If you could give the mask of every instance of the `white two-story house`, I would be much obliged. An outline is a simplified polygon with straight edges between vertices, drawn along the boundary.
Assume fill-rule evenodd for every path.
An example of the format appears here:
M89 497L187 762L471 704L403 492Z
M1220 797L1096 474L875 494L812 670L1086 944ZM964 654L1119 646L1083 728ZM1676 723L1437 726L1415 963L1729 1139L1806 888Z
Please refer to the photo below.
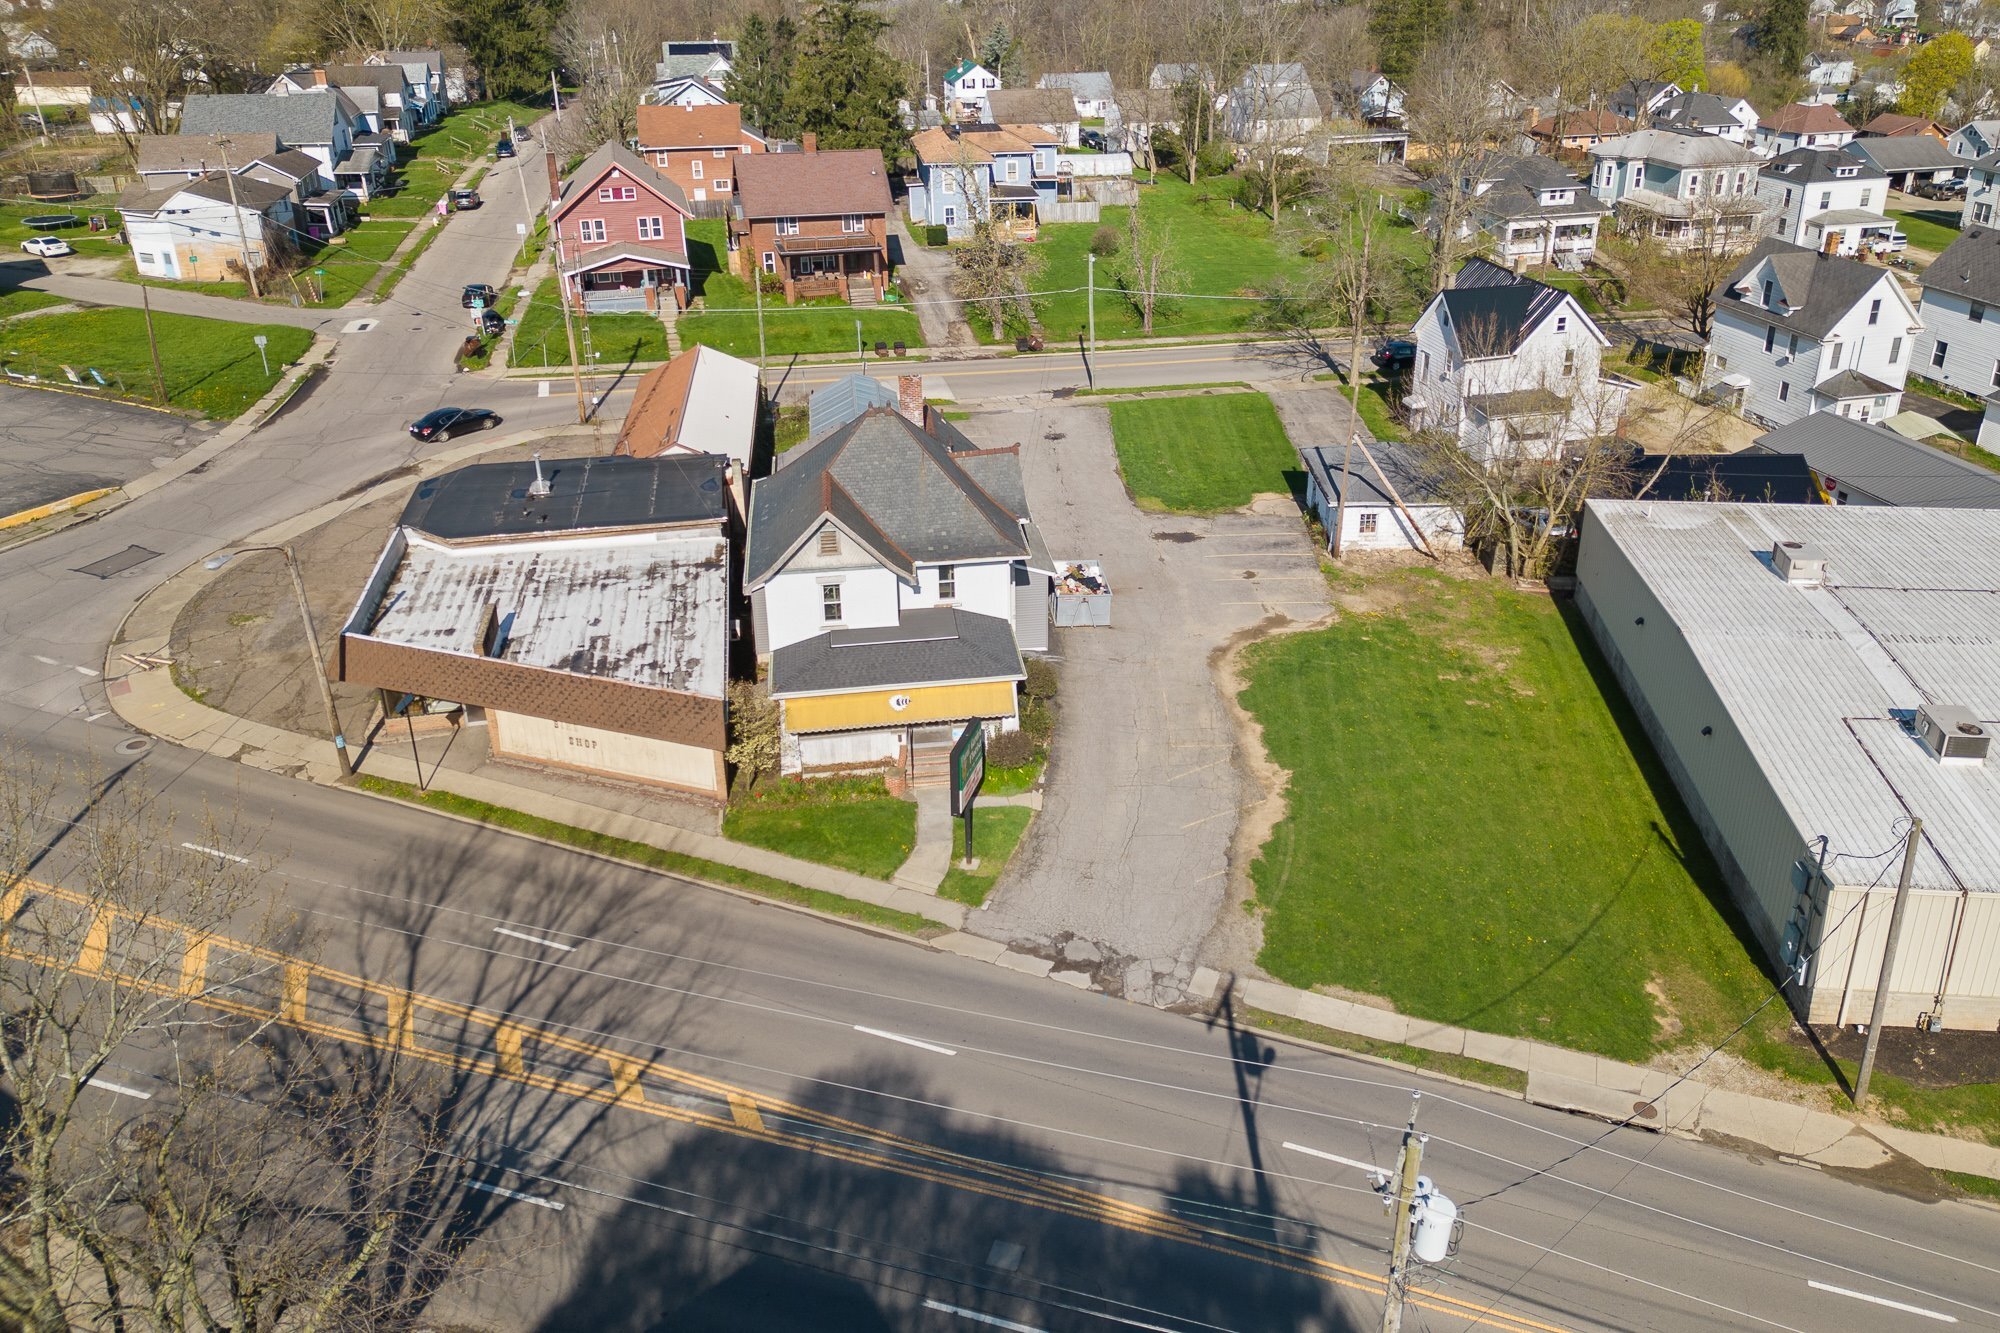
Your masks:
M1857 131L1832 106L1809 103L1791 103L1760 121L1751 145L1762 156L1773 157L1801 148L1840 148L1855 139Z
M1608 210L1575 175L1554 158L1540 155L1491 154L1473 165L1471 210L1460 226L1462 240L1483 233L1493 238L1492 256L1504 266L1556 264L1575 268L1595 254L1599 225ZM1428 225L1434 231L1438 224L1434 217Z
M1724 138L1736 143L1748 145L1758 124L1758 114L1746 98L1727 97L1704 91L1682 92L1661 102L1653 114L1652 124L1657 127L1685 129Z
M1814 412L1830 412L1864 421L1881 420L1896 413L1922 328L1912 301L1891 271L1775 240L1764 240L1715 292L1715 311L1703 372L1703 385L1736 402L1747 418L1778 427Z
M1593 163L1591 193L1614 210L1623 229L1653 236L1670 247L1746 243L1762 231L1765 209L1757 194L1755 177L1762 160L1741 144L1714 135L1670 129L1646 129L1600 143L1589 150Z
M944 105L947 117L954 120L980 122L988 119L987 97L1003 85L994 72L973 60L960 60L946 71L943 80Z
M1612 432L1630 384L1602 379L1600 354L1610 343L1571 294L1475 258L1462 266L1453 286L1434 297L1417 320L1413 333L1418 352L1405 407L1417 429L1449 431L1470 454L1483 458L1512 454L1553 455L1570 443Z
M1983 226L1966 229L1921 276L1918 315L1924 329L1918 338L1913 373L1983 399L2000 391L2000 232Z
M1888 235L1895 227L1882 211L1888 196L1888 175L1862 158L1844 149L1822 150L1806 148L1784 153L1763 166L1759 174L1759 193L1768 207L1775 238L1809 249L1847 256L1856 254L1874 237Z
M916 775L931 767L968 723L983 723L993 732L1017 728L1016 684L1024 677L1020 653L1047 650L1053 564L1031 520L1016 447L981 450L924 404L921 376L899 382L897 407L871 406L788 456L783 467L752 485L743 576L757 657L769 661L769 690L782 709L786 772L901 768Z

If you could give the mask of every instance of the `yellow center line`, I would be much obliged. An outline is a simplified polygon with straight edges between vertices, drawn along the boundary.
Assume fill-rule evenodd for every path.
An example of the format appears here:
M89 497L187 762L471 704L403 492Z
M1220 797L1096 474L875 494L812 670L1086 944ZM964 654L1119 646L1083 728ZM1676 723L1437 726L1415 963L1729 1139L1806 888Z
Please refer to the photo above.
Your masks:
M110 906L66 888L23 879L0 894L0 956L100 978L254 1020L280 1022L297 1030L601 1104L615 1105L697 1128L745 1137L819 1156L1248 1260L1358 1291L1380 1294L1386 1287L1383 1276L1057 1180L1026 1168L986 1161L521 1020L514 1016L380 984L318 963ZM81 907L89 914L79 950L67 959L23 946L8 937L18 917L32 906L30 893ZM112 931L121 921L144 925L148 937L180 936L183 953L157 979L106 968ZM280 980L276 1011L222 994L207 977L217 954L270 967ZM1557 1326L1496 1310L1490 1305L1417 1289L1408 1302L1434 1312L1472 1318L1475 1324L1545 1333L1567 1333ZM386 1021L378 1030L335 1024L309 1016L313 990L344 989L381 1002ZM416 1030L419 1015L445 1019L491 1033L492 1055L430 1045ZM525 1052L537 1048L583 1055L603 1068L605 1082L593 1083L534 1070ZM648 1078L710 1094L726 1112L707 1113L652 1100L645 1092ZM860 1142L842 1142L772 1125L773 1118L851 1136ZM336 1010L351 1021L356 1010Z

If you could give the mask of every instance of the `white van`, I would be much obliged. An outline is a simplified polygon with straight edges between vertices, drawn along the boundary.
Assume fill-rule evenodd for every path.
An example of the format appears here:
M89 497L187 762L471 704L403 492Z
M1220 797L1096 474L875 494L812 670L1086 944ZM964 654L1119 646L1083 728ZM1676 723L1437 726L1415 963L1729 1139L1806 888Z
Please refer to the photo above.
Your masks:
M1870 237L1870 249L1877 255L1900 253L1908 248L1908 236L1897 228L1884 233L1873 233Z

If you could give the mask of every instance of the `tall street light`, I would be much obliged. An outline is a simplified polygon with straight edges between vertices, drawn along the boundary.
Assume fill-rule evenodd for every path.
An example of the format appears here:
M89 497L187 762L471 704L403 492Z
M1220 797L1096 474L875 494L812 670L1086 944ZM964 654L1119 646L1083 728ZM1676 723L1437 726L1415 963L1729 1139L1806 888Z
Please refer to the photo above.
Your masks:
M244 546L212 556L203 562L207 570L218 570L238 555L257 552L277 552L284 559L295 596L311 658L311 673L321 695L336 756L343 776L352 776L353 769L329 684L326 677L324 660L306 596L299 564L293 548L289 544Z

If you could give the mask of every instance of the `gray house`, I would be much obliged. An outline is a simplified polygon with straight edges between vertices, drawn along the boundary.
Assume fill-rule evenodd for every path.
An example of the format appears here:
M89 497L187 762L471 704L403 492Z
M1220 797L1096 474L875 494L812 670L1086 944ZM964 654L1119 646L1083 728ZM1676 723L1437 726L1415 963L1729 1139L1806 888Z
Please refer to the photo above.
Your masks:
M1752 447L1766 453L1803 455L1824 492L1838 504L1905 506L1909 507L2000 509L2000 475L1880 425L1826 413L1815 413L1759 437Z
M1920 298L1918 313L1924 328L1919 337L1913 373L1982 398L2000 388L2000 230L1974 226L1962 233L1918 279Z
M307 153L319 163L321 176L359 199L371 198L386 180L393 161L393 145L379 135L371 135L357 128L362 116L351 100L338 90L328 90L284 96L257 94L194 94L186 98L178 131L182 137L261 133L275 134L282 148Z
M1870 135L1859 137L1846 146L1849 150L1862 156L1888 176L1892 188L1905 191L1917 182L1937 182L1955 179L1968 165L1965 159L1954 154L1949 147L1927 134L1909 134L1885 137Z

